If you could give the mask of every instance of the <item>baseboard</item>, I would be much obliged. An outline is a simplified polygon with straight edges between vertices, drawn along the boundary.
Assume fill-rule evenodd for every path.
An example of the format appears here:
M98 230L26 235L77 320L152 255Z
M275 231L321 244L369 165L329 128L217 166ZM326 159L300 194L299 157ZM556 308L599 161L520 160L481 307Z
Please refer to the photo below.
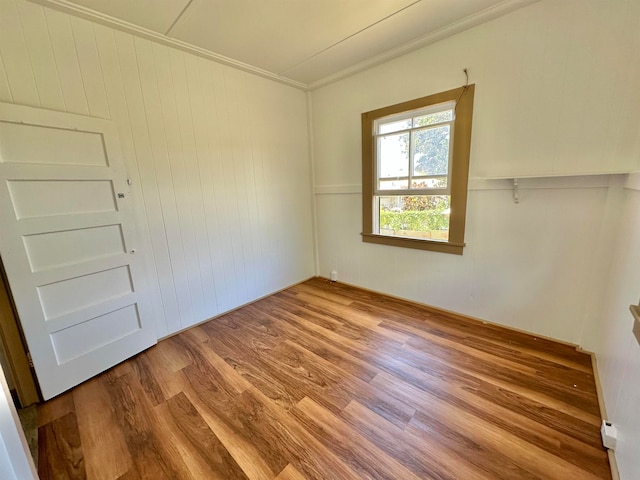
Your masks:
M370 289L357 285L340 281L335 283L337 283L394 299L414 304L432 312L436 314L443 315L463 320L472 321L518 333L528 335L539 339L548 341L574 348L577 350L586 354L590 354L590 352L584 350L577 344L542 335L529 331L479 318L438 307L410 299ZM322 276L318 276L314 278L317 278L328 281L332 280Z
M594 379L601 418L604 419L608 419L602 387L601 385L596 355L592 352L589 352L582 350L591 356L592 365L592 369L594 373ZM613 450L608 449L607 452L613 480L620 480L619 471L617 465L617 461Z

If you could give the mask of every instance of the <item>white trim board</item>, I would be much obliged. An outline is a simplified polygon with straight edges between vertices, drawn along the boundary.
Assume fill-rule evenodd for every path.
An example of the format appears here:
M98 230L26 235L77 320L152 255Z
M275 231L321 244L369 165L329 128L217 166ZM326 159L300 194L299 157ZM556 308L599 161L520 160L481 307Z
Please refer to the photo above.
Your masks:
M575 176L522 178L517 177L520 189L569 189L592 188L608 188L610 185L610 175L598 175L596 176L590 175ZM496 179L474 178L469 178L469 191L484 190L513 190L513 178L500 178ZM335 184L331 185L316 185L314 188L315 195L358 194L362 194L362 188L360 184ZM627 188L635 188L640 189L640 174L633 174L636 175L634 182L627 181Z
M634 172L628 174L625 182L625 188L635 190L640 190L640 172Z

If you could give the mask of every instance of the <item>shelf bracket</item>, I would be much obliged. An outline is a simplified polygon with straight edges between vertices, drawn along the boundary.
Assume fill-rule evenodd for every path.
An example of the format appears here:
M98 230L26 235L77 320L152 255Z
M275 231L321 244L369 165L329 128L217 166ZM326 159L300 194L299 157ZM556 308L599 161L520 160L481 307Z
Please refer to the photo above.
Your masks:
M518 180L519 179L515 178L513 180L513 200L515 204L518 204L519 202L519 193Z

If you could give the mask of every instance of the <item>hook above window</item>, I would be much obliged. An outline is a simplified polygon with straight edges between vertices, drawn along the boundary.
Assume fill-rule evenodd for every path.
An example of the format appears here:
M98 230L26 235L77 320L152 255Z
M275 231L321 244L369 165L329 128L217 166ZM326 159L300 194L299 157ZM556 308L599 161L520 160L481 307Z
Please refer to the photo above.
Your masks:
M519 191L518 180L519 179L515 178L513 180L513 200L515 204L518 204L519 202Z

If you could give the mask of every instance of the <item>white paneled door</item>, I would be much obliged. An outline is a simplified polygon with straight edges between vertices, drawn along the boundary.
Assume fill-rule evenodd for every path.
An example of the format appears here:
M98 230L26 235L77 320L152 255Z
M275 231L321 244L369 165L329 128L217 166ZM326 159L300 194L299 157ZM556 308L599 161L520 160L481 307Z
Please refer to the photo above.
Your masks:
M135 225L115 127L112 122L101 119L0 103L0 252L43 395L47 400L156 343L156 337L146 294L146 281L140 246L136 245Z

